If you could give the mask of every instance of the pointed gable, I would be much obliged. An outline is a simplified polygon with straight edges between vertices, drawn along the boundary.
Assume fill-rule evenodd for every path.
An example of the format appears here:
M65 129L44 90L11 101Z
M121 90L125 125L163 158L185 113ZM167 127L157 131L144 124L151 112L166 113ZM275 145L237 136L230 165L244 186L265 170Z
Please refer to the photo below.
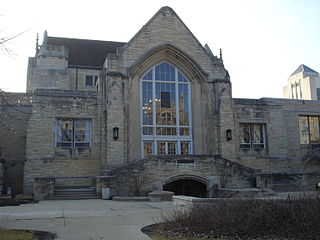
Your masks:
M204 48L193 34L173 10L169 7L162 7L140 30L129 42L119 49L120 54L123 60L123 65L124 69L128 69L146 54L160 46L167 45L173 46L187 55L191 59L202 67L204 71L210 74L212 70L212 61L215 59L219 60L217 57L213 56Z
M319 73L314 70L308 67L303 64L301 64L294 72L291 76L292 76L301 72L311 73L315 73L317 74Z

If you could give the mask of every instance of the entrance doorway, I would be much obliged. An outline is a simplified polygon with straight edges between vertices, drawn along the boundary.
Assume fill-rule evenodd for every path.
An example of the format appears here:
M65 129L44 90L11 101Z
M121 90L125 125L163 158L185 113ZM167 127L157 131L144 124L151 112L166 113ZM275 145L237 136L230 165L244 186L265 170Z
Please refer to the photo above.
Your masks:
M181 179L183 180L178 180L168 183L163 186L163 190L168 191L174 192L175 195L182 195L203 198L207 197L207 188L206 184L203 183L195 180L185 179Z

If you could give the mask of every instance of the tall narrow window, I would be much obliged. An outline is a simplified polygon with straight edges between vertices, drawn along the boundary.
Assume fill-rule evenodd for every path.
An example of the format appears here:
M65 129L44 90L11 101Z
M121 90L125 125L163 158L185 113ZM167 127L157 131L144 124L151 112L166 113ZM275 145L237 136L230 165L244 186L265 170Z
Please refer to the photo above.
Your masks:
M191 113L190 84L186 77L176 68L166 62L162 62L151 69L141 78L141 107L142 129L141 131L143 144L142 152L145 157L151 154L188 154L192 153L192 136Z
M79 119L57 119L56 124L56 136L55 140L56 144L56 147L75 148L88 148L90 147L91 137L91 120Z

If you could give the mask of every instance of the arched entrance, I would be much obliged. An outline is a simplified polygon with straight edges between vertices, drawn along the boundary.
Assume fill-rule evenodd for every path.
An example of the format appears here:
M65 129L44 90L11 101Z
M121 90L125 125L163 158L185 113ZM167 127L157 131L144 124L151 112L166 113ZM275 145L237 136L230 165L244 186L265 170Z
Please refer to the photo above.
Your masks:
M203 183L195 180L189 179L180 179L182 180L177 180L169 183L163 186L163 190L168 191L174 192L175 195L181 195L197 197L203 198L207 197L207 186Z
M209 195L207 190L210 183L209 179L206 178L201 176L193 175L185 174L187 175L178 175L172 176L162 181L163 186L163 190L168 191L172 191L176 195L181 195L197 197L204 198L208 197Z

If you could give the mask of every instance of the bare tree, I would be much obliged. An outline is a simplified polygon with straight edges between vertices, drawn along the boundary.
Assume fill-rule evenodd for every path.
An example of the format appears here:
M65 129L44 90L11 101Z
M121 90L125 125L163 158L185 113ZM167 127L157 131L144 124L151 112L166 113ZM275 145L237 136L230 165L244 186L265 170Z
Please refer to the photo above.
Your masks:
M232 167L230 162L222 158L217 158L219 159L214 159L209 162L210 165L214 172L214 174L217 174L219 178L221 187L224 188L226 187L232 175Z
M121 179L123 184L127 186L130 192L133 196L141 196L143 193L143 189L146 184L148 180L148 174L143 162L138 162L140 163L134 163L127 166L125 168L120 174L121 174Z
M30 30L28 29L26 30L25 30L16 34L5 36L0 36L0 51L4 53L6 53L10 55L13 54L13 51L8 47L8 43L22 35L28 31Z
M307 166L317 165L320 166L320 146L316 145L312 145L310 144L307 149L303 156L303 161L306 167Z

